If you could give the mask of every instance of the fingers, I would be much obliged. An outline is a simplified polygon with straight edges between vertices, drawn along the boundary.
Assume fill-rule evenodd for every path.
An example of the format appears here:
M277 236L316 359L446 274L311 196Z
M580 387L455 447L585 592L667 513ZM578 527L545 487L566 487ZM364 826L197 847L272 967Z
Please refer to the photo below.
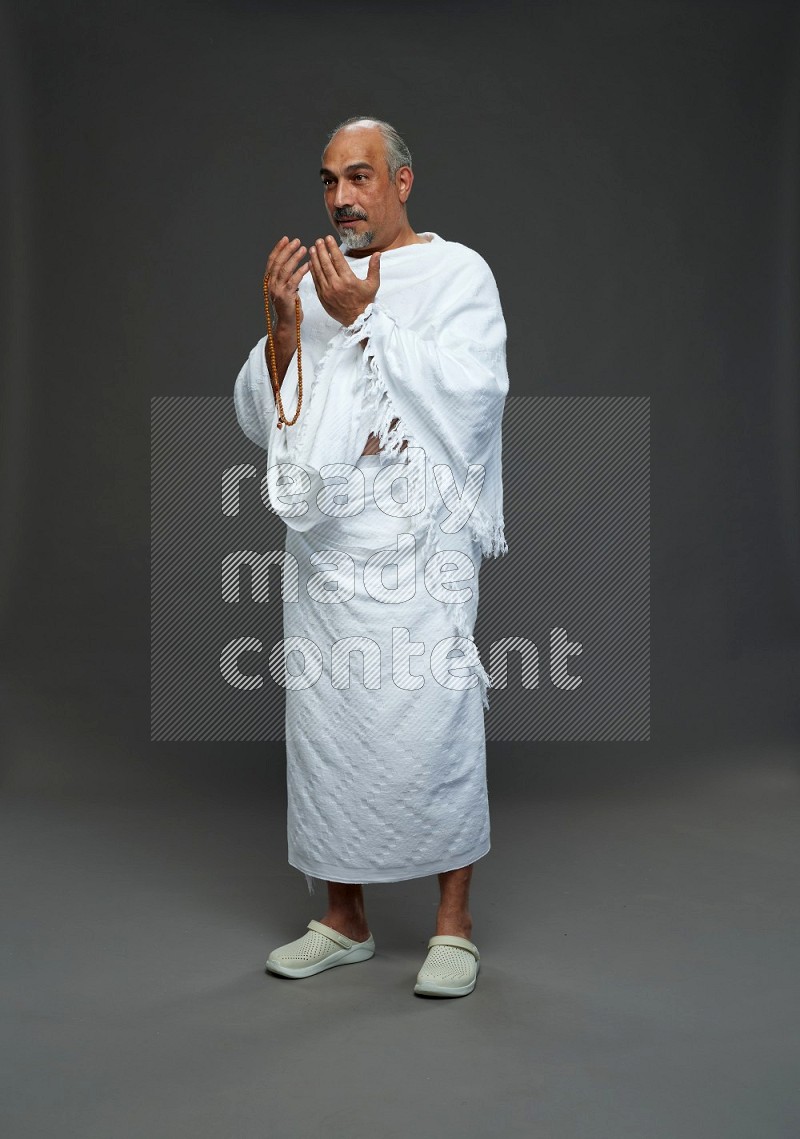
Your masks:
M311 268L310 261L299 267L295 272L288 280L289 287L294 291L296 291L303 277Z
M331 283L338 275L338 271L332 260L329 246L334 239L330 236L324 239L318 239L311 247L309 251L313 268L322 278L326 282Z
M305 247L299 244L299 239L290 240L285 235L276 245L271 252L266 271L269 275L269 293L279 318L286 315L297 299L300 282L311 265L300 266L299 264L306 251Z
M269 275L272 283L283 283L291 275L306 252L305 247L299 244L299 239L295 238L291 241L285 237L277 243L269 257L266 271Z
M339 249L335 239L332 235L327 235L322 244L323 256L327 259L331 272L338 277L342 265L345 265L344 257Z
M295 274L306 251L305 247L301 245L286 259L283 266L278 271L278 279L286 280L289 284L293 283Z
M350 268L344 255L333 237L330 237L326 239L332 262L334 266L339 274L344 269L350 270Z
M290 243L288 237L284 236L278 241L269 254L265 274L269 274L272 279L276 266L282 258L285 249Z
M319 282L323 284L327 282L327 276L321 264L317 243L313 243L309 249L309 255L312 272L315 284Z

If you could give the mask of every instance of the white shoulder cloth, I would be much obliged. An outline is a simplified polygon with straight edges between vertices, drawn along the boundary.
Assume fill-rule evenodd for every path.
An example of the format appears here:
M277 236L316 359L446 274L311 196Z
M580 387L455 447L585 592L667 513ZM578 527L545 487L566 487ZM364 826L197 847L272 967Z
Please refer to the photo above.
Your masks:
M418 502L424 553L439 548L439 516L452 476L459 494L477 502L466 523L485 557L507 553L504 531L501 443L501 423L509 382L506 363L506 329L496 282L484 258L467 246L430 234L431 240L381 252L377 299L347 328L324 312L309 271L300 282L303 403L297 423L278 429L278 415L265 358L266 335L255 345L236 379L234 397L237 418L244 433L268 452L267 484L271 505L290 527L305 531L336 510L319 511L319 504L335 494L336 478L358 462L371 431L380 437L381 462L411 462L407 456L423 454L423 478L409 476L409 497ZM292 419L297 405L298 375L296 350L280 390L286 416ZM364 280L370 257L346 257L354 273ZM404 439L409 450L400 452Z

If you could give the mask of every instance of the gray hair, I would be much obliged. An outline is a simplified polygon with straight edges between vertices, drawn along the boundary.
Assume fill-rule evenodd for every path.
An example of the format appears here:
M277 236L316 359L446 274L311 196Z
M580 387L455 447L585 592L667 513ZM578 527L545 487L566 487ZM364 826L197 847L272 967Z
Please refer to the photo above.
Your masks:
M410 151L406 143L393 126L385 121L368 116L352 116L338 124L330 133L326 141L326 146L338 131L347 126L357 123L363 122L377 127L383 137L388 168L389 178L393 180L399 168L403 166L412 167L412 159Z

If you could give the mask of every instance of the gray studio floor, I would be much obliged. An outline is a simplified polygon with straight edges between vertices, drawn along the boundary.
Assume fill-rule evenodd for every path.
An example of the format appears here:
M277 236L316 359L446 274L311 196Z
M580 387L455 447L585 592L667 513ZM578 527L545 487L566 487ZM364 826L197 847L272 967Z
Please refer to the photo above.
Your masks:
M115 741L113 709L102 727L70 737L66 708L59 727L26 715L8 735L11 758L3 809L4 1019L4 1136L90 1139L351 1136L356 1139L534 1136L544 1139L787 1139L798 1134L797 760L789 748L671 756L650 745L521 745L490 760L493 849L475 868L471 906L483 965L475 992L464 999L430 1000L412 995L436 908L435 878L366 888L368 914L378 947L374 959L293 982L264 973L268 949L301 935L309 918L324 915L323 893L309 897L303 877L286 864L284 778L275 763L253 767L254 745L161 745L159 775L152 768L154 744ZM107 774L120 754L134 776L123 790ZM85 760L85 785L68 776Z

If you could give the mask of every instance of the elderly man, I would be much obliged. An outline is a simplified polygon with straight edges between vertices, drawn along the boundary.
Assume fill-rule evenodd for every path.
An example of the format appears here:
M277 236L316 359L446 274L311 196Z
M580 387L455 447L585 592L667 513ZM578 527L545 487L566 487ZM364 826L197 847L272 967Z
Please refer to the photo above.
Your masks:
M328 907L303 936L270 952L266 970L294 979L371 957L376 949L365 914L363 885L438 874L440 898L435 927L413 991L424 996L463 996L474 989L481 958L472 939L469 892L473 863L490 850L484 715L489 681L473 639L481 558L506 553L502 508L501 421L508 386L505 326L494 276L478 252L428 231L417 234L408 221L407 204L414 178L408 148L390 123L355 117L336 126L323 153L320 175L326 210L341 242L328 235L307 246L283 236L268 255L266 287L276 315L239 373L233 394L242 431L267 450L270 501L287 525L286 555L303 575L298 598L284 601L289 864L327 883ZM353 654L361 659L361 683L344 675ZM394 569L397 584L387 583L383 571Z

